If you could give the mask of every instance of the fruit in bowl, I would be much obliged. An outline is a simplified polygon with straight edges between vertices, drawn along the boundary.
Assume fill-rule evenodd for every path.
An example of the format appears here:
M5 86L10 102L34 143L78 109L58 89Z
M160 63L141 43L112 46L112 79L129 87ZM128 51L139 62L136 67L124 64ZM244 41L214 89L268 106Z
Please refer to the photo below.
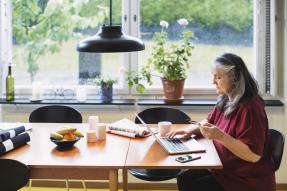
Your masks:
M65 128L56 132L52 132L50 135L50 140L55 143L58 147L58 149L63 150L72 148L74 144L84 136L81 132L77 131L77 129L73 127L65 127Z

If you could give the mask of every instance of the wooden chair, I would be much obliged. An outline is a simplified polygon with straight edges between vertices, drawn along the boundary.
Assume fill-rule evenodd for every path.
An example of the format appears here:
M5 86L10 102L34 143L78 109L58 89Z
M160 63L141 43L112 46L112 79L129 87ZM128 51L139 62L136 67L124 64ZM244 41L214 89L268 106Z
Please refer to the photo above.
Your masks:
M274 166L274 170L276 171L278 170L280 166L283 153L285 140L284 135L278 131L274 129L269 129L268 132L268 134L269 148L271 152L272 160Z
M45 106L38 108L33 111L32 112L29 117L29 122L36 123L82 123L82 117L80 113L75 109L71 107L62 105L48 105L50 106Z
M20 189L26 185L29 179L30 174L30 170L29 167L22 163L18 161L10 159L0 159L0 184L1 190L6 191L16 191Z
M147 124L155 124L159 122L160 121L169 121L173 123L174 124L188 124L192 123L190 118L187 114L182 111L178 109L165 107L157 107L155 108L151 108L144 110L138 114ZM175 178L183 173L186 170L174 169L176 170L164 169L153 170L143 169L128 169L129 173L138 178L142 180L151 181L160 181L169 180ZM135 117L135 123L140 124L140 122L137 117L136 119Z

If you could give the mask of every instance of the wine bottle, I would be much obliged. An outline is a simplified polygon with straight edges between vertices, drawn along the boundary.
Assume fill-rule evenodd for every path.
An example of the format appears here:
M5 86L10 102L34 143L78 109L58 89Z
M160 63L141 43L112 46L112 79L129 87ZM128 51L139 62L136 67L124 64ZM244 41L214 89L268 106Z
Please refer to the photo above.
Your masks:
M8 74L6 78L6 100L9 101L13 101L14 99L14 94L15 96L14 90L15 92L14 87L14 77L12 75L12 67L10 66L8 66Z

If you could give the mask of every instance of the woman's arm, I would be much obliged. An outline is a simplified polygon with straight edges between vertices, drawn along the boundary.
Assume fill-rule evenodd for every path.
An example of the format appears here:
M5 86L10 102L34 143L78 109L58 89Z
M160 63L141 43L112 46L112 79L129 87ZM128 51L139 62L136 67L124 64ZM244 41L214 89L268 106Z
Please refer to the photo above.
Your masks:
M200 128L199 128L201 124L205 124L207 123L207 119L205 119L198 123L195 123L195 126L193 126L190 128L182 130L178 130L172 131L167 134L167 137L174 137L176 135L182 135L187 138L190 138L191 135L200 135L200 136L202 135L200 131Z
M255 163L256 162L262 157L250 150L250 148L244 143L223 132L218 128L213 125L209 124L205 125L200 127L200 130L203 136L209 139L212 139L220 143L224 146L235 155L240 158L246 161Z

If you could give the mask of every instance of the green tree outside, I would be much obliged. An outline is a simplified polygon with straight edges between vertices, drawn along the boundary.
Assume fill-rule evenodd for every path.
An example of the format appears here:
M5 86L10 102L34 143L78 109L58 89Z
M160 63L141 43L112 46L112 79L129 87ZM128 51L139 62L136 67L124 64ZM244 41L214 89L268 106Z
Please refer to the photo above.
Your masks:
M22 45L25 52L25 61L27 64L27 70L30 75L31 81L33 81L37 72L39 69L37 62L40 57L48 52L55 53L59 51L61 43L67 41L72 38L77 38L81 36L81 29L85 29L89 27L94 28L100 24L107 17L108 7L101 6L96 0L79 0L75 1L65 0L58 1L38 0L13 0L12 3L13 9L13 13L12 17L13 21L13 35L17 44ZM93 6L94 12L92 13L86 10L91 8L91 3L98 6Z

